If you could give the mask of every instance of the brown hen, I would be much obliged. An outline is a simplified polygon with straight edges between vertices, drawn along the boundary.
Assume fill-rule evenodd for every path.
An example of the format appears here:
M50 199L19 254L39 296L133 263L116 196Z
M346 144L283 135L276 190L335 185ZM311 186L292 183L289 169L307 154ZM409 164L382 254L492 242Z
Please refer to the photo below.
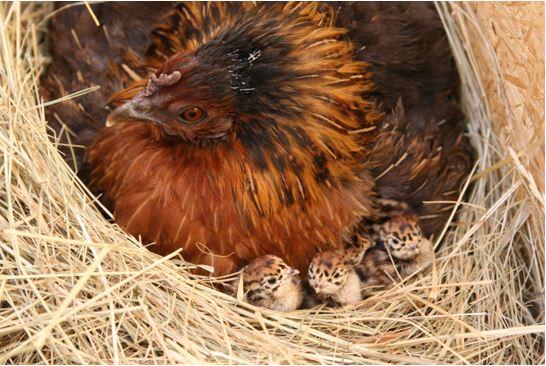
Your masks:
M101 130L89 150L92 186L113 210L117 222L129 232L155 244L149 248L163 255L181 247L186 260L214 265L216 274L229 273L257 256L273 253L303 272L316 251L341 247L359 220L376 218L376 195L407 202L421 217L427 235L443 225L446 216L442 207L422 204L426 200L454 200L471 163L470 148L457 127L462 115L454 104L456 78L444 35L437 32L440 23L427 4L410 4L409 12L368 4L342 4L337 17L327 4L303 3L256 5L248 3L187 3L153 13L158 22L139 20L142 24L128 40L125 48L106 52L111 65L98 80L110 87L121 82L126 88L113 95L112 106L120 106L107 119L114 126ZM63 91L62 63L69 69L85 63L90 74L96 67L91 57L74 60L57 50L58 59L44 80L50 98ZM78 132L85 118L98 120L107 114L103 92L102 103L94 101L68 109L73 115L59 108L55 112ZM89 42L89 49L101 44L101 37L113 42L111 34L103 29L79 35L79 43ZM135 21L119 10L116 35L120 37ZM418 46L422 57L393 60L381 56L381 52L414 55ZM423 70L432 67L436 58L435 80L429 88ZM397 22L387 32L400 42L385 41L382 30L397 16ZM98 5L108 22L115 18L106 10L122 6L118 4ZM151 45L142 39L152 24ZM404 83L389 86L389 76ZM377 53L376 63L366 59ZM119 77L115 84L104 80ZM147 72L158 69L147 79ZM435 32L426 34L433 24ZM350 30L336 26L336 21ZM359 37L359 29L367 35Z

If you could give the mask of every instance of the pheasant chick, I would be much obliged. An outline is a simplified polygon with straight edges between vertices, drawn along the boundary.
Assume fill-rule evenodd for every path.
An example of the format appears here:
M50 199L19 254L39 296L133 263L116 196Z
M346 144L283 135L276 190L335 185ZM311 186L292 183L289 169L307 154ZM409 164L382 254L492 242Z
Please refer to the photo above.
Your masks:
M308 269L308 278L309 284L314 290L318 299L330 305L343 306L356 303L362 299L361 292L361 281L358 274L355 269L355 265L361 262L366 252L374 243L366 237L358 236L356 240L356 246L350 247L343 250L333 251L324 251L317 254L312 260Z
M361 280L361 285L364 293L368 293L374 287L388 288L395 282L404 278L420 269L428 266L432 263L434 256L432 242L423 236L417 217L413 215L402 215L393 218L381 224L372 225L375 232L374 238L377 242L376 246L368 251L361 262L356 267L356 271Z
M433 261L434 255L432 242L423 236L419 221L415 215L402 215L393 218L380 225L376 225L377 237L378 241L383 243L391 255L397 259L396 263L401 275L406 276L421 268L427 267Z
M299 275L299 271L290 267L279 257L272 255L265 255L254 259L244 268L241 275L235 281L233 287L236 294L239 287L241 276L243 280L243 299L247 302L252 304L258 306L281 312L287 312L295 310L299 308L303 301L303 291Z

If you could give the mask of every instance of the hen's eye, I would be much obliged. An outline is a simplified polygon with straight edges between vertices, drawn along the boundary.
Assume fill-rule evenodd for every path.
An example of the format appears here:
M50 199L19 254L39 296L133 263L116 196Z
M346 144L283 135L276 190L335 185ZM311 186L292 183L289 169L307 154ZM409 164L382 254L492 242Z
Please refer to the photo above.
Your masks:
M206 115L205 111L198 107L194 106L190 107L188 107L184 109L180 112L180 119L184 122L191 123L195 123L201 121Z

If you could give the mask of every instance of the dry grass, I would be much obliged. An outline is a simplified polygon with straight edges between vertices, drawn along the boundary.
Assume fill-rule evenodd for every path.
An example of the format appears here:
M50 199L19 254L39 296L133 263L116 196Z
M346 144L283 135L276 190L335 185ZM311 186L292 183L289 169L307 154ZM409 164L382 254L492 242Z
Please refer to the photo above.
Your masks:
M480 26L480 19L486 17L481 5L439 3L463 78L464 105L469 119L469 131L479 153L473 185L460 204L460 212L447 230L434 267L392 290L378 294L355 307L336 310L321 309L283 314L255 308L209 288L207 278L192 278L187 271L189 264L155 256L115 226L107 223L92 204L93 199L70 170L49 139L41 105L37 105L36 78L44 63L36 40L48 10L36 4L27 5L0 3L0 149L1 153L0 262L0 363L241 363L413 363L514 363L544 363L544 226L543 175L543 66L534 55L542 56L544 44L527 43L527 38L502 37L502 32L512 32L513 10L526 9L518 24L530 22L544 5L487 5L497 33L506 45L497 45L489 33L493 25ZM519 68L511 67L514 60L494 51L501 46L532 61ZM535 129L540 132L536 143L522 134ZM506 83L516 83L516 92ZM529 96L539 104L529 105Z

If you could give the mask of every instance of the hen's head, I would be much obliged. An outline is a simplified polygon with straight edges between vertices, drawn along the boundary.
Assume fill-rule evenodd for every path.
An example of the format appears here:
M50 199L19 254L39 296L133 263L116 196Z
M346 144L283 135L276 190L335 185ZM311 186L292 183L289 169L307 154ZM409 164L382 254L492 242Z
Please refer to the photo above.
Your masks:
M145 89L128 102L114 111L108 118L109 123L136 121L150 122L161 128L165 134L190 143L208 141L221 142L231 135L249 145L258 141L285 144L289 135L297 135L301 141L316 145L328 145L331 150L355 151L356 147L346 135L348 131L361 128L373 123L377 115L370 104L360 96L372 88L365 63L352 62L352 45L342 39L345 30L331 26L331 14L318 11L316 4L281 4L255 7L250 4L186 4L179 6L170 18L170 23L155 31L156 40L151 51L157 59L166 54L171 54L148 81Z
M115 110L108 118L108 122L112 123L121 122L146 122L151 123L167 135L178 138L182 142L197 143L205 141L216 141L226 136L234 129L235 109L234 92L224 85L226 81L222 76L220 65L216 68L197 54L193 54L177 54L168 59L157 72L150 77L144 90L134 98Z

